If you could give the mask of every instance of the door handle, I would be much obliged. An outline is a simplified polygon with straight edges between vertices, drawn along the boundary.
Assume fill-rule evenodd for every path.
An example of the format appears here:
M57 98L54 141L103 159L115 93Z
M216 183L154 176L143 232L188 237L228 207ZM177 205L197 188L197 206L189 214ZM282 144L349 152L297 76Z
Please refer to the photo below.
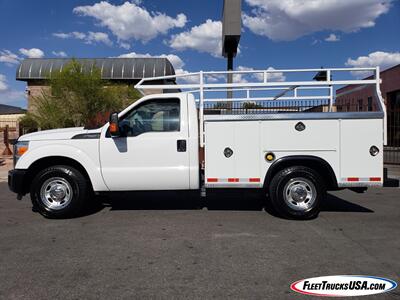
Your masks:
M187 150L187 144L186 140L177 140L177 152L186 152Z

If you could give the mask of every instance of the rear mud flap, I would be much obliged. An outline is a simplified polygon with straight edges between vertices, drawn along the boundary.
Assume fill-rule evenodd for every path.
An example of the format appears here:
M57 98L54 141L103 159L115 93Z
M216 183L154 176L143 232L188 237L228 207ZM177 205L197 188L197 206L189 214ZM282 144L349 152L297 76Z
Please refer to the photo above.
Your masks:
M384 168L384 177L383 186L386 187L400 187L400 183L399 179L391 178L388 177L388 169L386 168Z

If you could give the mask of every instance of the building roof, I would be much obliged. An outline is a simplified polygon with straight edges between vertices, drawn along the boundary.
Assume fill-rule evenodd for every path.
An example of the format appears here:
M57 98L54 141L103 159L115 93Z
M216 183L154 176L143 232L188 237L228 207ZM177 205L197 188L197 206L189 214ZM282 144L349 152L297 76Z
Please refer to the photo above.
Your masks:
M359 90L366 87L363 85L357 85L353 86L351 85L347 85L337 89L336 94L342 94L339 96L342 96L345 90L351 91L355 90ZM397 71L397 69L400 69L400 64L398 64L391 67L380 71L380 76L384 75L386 73L390 72ZM376 76L375 75L371 75L361 79L364 80L372 79Z
M26 110L19 107L12 106L3 104L0 104L0 115L15 114L25 114L27 112Z
M94 65L101 70L102 79L109 80L139 80L143 78L162 76L175 75L175 71L170 61L166 58L98 58L94 59L75 59L81 64L83 69L92 72ZM23 81L48 79L53 74L57 72L61 72L64 66L72 60L68 58L62 59L34 59L30 58L22 61L17 70L16 79Z
M395 69L396 69L400 68L400 64L396 64L398 65L395 65L380 72L381 74L392 71Z

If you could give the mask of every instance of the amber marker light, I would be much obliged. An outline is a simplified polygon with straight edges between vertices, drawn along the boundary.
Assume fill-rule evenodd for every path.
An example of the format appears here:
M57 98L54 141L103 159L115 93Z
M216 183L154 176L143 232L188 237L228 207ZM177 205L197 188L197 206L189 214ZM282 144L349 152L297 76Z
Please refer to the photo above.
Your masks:
M110 132L113 133L117 133L118 131L118 125L114 123L111 123L110 126Z
M17 155L20 156L21 156L28 151L28 146L20 146L22 147L18 147L18 150Z
M21 141L14 144L13 159L14 157L14 166L15 166L20 157L28 151L29 147L29 142L27 141Z
M273 161L275 159L275 155L272 153L270 152L265 155L265 159L269 162Z

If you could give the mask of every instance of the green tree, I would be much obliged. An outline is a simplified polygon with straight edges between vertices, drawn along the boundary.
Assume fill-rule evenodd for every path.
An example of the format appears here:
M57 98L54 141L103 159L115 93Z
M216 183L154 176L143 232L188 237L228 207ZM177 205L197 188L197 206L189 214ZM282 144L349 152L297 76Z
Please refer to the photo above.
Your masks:
M85 71L81 64L75 60L73 60L65 66L62 71L52 76L48 79L49 91L44 90L41 95L33 99L34 107L21 121L22 126L29 125L31 128L35 123L38 129L47 129L93 125L99 122L103 121L105 115L114 111L119 111L139 98L139 93L132 86L115 84L111 82L102 80L100 69L95 68L90 72Z

